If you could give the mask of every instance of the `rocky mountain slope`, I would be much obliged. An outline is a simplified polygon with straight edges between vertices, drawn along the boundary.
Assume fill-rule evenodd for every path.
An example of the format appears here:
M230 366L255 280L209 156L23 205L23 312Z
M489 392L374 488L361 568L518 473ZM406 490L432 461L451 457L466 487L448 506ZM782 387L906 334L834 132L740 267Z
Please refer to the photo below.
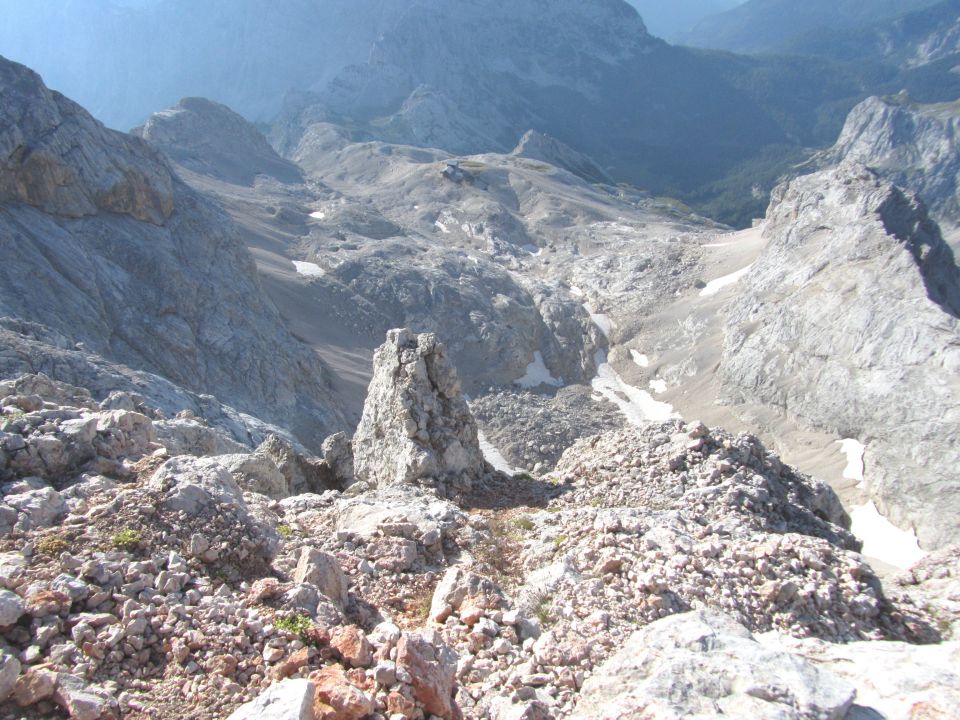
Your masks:
M75 103L47 89L37 75L22 66L0 59L0 114L0 237L6 245L0 276L0 316L4 317L4 331L19 337L3 356L4 374L44 368L55 378L76 381L104 362L167 378L162 384L141 373L138 391L169 412L197 406L175 404L185 393L171 392L171 383L191 392L213 395L240 411L283 426L312 446L344 422L326 374L315 355L293 337L261 289L254 264L225 213L182 183L161 155L140 140L104 128ZM218 402L210 399L211 416L222 413Z
M722 400L733 403L753 401L772 405L813 425L868 443L866 461L870 467L869 494L897 524L914 527L922 541L935 548L958 539L954 510L958 502L954 427L960 390L956 378L960 301L960 276L952 253L918 200L859 165L846 164L785 183L774 196L763 233L769 244L740 283L738 299L727 307L726 337L720 371Z
M893 184L912 190L924 201L933 217L945 231L952 232L960 222L960 206L957 181L960 161L957 144L957 131L960 126L960 105L953 103L926 105L914 102L905 94L892 97L867 99L852 111L836 144L816 157L815 161L821 168L849 161L866 166Z
M958 704L958 588L955 456L958 273L953 257L918 199L850 161L781 186L762 224L735 234L668 199L605 182L606 169L561 141L533 130L514 152L465 155L358 138L359 129L312 115L279 156L252 124L216 102L190 98L154 115L131 137L107 130L20 65L4 63L0 129L0 241L10 244L0 275L0 720L27 717L351 720L477 720L714 715L749 718L947 717ZM870 564L863 554L874 540L829 484L795 468L744 428L756 427L780 446L786 422L819 431L837 465L839 438L864 441L863 490L897 523L916 529L929 552L903 576ZM556 8L598 21L587 49L599 67L636 51L666 47L644 36L604 47L604 29L619 3ZM499 68L533 88L552 77L518 51ZM503 42L477 18L469 48L486 52ZM470 92L454 66L436 69L436 83ZM385 58L417 57L394 36L382 40ZM447 37L419 50L454 60ZM416 37L415 14L404 18L407 39ZM417 86L417 102L440 95Z
M265 175L283 183L303 183L302 173L296 165L279 157L263 136L253 126L226 107L202 98L184 98L177 106L150 116L145 126L133 130L132 134L145 138L152 144L161 148L175 163L196 173L213 176L226 182L241 185L253 185L257 175Z
M691 29L702 19L727 10L739 4L744 0L676 0L668 5L654 0L628 0L637 10L652 33L659 37L672 41L674 37Z
M800 4L784 0L748 0L738 6L703 20L690 32L677 36L680 42L699 47L720 49L744 53L781 52L805 38L811 38L820 33L855 30L885 20L889 20L936 4L938 0L876 0L866 3L855 0L841 0L837 2L814 0Z
M587 2L439 3L435 0L286 2L281 12L262 0L203 3L171 0L120 8L99 0L93 13L85 2L10 2L0 44L14 58L37 66L54 86L82 100L99 116L125 129L184 96L203 96L227 104L250 120L274 122L273 143L289 156L309 126L326 121L349 128L353 138L432 147L455 153L509 152L530 128L548 135L590 158L612 178L681 199L726 223L746 226L760 212L777 177L813 148L831 143L848 110L867 94L887 94L905 87L926 102L953 100L960 81L947 64L934 64L921 71L809 59L745 58L672 47L650 35L634 9L622 0L591 0Z
M355 143L341 126L316 123L291 154L308 177L306 185L279 183L261 174L252 186L226 181L215 165L180 170L194 187L217 195L244 228L276 303L337 372L337 382L357 415L370 377L365 367L379 336L394 324L429 331L455 330L449 351L459 367L486 437L504 452L506 465L542 472L553 467L566 447L583 433L622 428L634 416L652 418L677 408L739 427L752 427L772 433L790 447L774 421L747 413L747 421L709 409L714 397L735 398L715 385L729 303L739 297L737 280L761 252L766 240L719 236L721 229L675 211L657 200L587 184L541 160L493 154L456 158L444 153L381 143ZM207 148L217 123L185 122L170 134L150 137L174 155L179 145ZM869 439L866 430L794 411L789 415L807 427ZM884 453L910 452L905 443L884 430ZM736 413L743 402L783 409L783 403L758 396L736 398ZM861 412L880 428L885 421L883 412L863 406ZM899 489L879 500L884 511L901 502ZM420 293L424 283L435 288L431 302ZM600 387L611 393L600 402L590 398ZM909 527L917 522L892 512L893 518ZM934 548L941 542L928 533L923 541ZM498 289L494 291L483 277L498 277ZM515 302L491 301L492 292ZM617 373L608 386L602 373ZM166 123L164 112L150 123Z
M379 143L352 143L340 127L316 125L291 155L305 172L306 184L281 183L261 174L252 185L225 181L214 153L205 154L195 172L182 165L177 168L194 188L217 196L238 223L258 262L266 289L293 327L331 365L357 419L366 393L372 352L388 329L403 324L419 331L450 332L449 352L461 371L465 390L475 399L496 387L517 391L588 382L597 372L597 352L605 350L608 341L589 314L606 312L591 267L610 261L633 269L622 287L650 288L640 295L649 300L672 285L664 280L680 254L678 237L716 230L716 225L640 193L609 187L593 187L568 171L518 154L456 158L445 153ZM175 124L163 112L148 122L143 135L175 157L179 147L209 148L219 134L214 116ZM572 164L583 158L553 142L537 141Z
M956 64L960 34L960 5L954 0L942 0L934 4L911 10L909 4L899 16L882 19L872 18L870 22L847 28L823 27L792 39L779 49L782 53L813 55L842 61L869 60L886 62L902 67L921 68L943 62L952 66Z
M253 452L183 452L175 426L126 393L98 405L85 390L29 375L3 384L0 518L7 528L0 542L0 712L4 720L26 713L76 718L270 718L367 720L374 717L513 718L615 717L653 707L668 718L721 709L732 718L858 717L855 712L885 713L918 693L932 714L950 712L960 683L939 657L955 650L955 641L931 649L905 644L937 641L959 617L948 605L917 601L895 586L885 589L862 559L832 490L784 465L755 439L678 421L584 440L566 452L555 475L539 480L496 473L476 455L476 429L438 339L397 331L378 353L365 414L377 443L343 445L325 459L303 456L275 437ZM848 669L838 677L808 638L853 641L848 652L869 652L875 639L919 671L908 683L892 682L880 698ZM457 455L471 484L456 486L402 449L410 440L407 422L432 407L421 444L447 458ZM59 462L36 474L36 458L51 456L54 441L60 444ZM955 583L949 562L930 562L932 576ZM691 680L682 694L667 690L681 678ZM395 473L398 458L406 458L408 472ZM706 673L722 673L725 682L706 681ZM763 646L751 634L766 633Z
M215 194L236 219L259 262L266 289L293 327L334 369L350 410L358 419L370 377L370 359L387 329L403 325L424 331L451 330L450 354L463 369L465 387L470 394L523 377L537 352L552 374L576 382L592 373L594 352L601 341L581 303L543 283L510 271L537 249L505 205L516 205L505 177L481 190L472 182L451 180L443 174L449 155L384 145L343 145L339 153L325 145L309 145L341 183L308 169L308 184L285 185L261 174L252 185L231 183L212 153L203 153L201 173L180 166L180 171L196 189ZM161 114L148 122L143 136L174 154L183 146L207 148L222 134L216 113L175 127ZM486 199L483 218L477 218L476 233L462 243L462 223L443 214L460 190ZM396 184L389 196L377 175ZM561 183L585 184L566 174ZM541 171L526 171L540 183ZM298 155L305 168L314 168L308 160Z

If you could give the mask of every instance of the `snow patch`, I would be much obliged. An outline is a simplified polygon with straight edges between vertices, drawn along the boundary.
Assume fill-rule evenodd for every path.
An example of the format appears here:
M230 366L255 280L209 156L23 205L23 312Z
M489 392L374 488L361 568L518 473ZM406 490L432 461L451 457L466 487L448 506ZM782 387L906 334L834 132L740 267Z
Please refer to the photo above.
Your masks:
M545 364L542 355L540 351L534 351L534 361L528 365L524 376L513 381L515 385L518 385L526 389L530 389L535 388L542 384L548 385L554 387L563 387L563 379L554 378Z
M436 228L440 230L444 234L450 234L450 231L445 223L438 219L437 219L434 224Z
M308 262L292 261L297 273L309 277L321 277L325 275L325 271L318 265L314 263Z
M542 252L542 248L532 244L525 244L520 248L532 255L537 256Z
M576 297L584 297L585 295L583 290L577 286L571 284L570 289L570 293Z
M589 303L585 303L583 306L590 316L592 321L608 340L614 325L608 315L600 313L595 313Z
M511 475L515 474L518 471L512 467L496 446L489 442L482 432L478 431L478 439L480 448L486 461L498 471Z
M711 281L700 291L699 296L704 297L711 296L716 294L722 289L737 282L751 269L752 264L733 273Z
M648 368L650 363L648 356L636 350L631 349L630 352L632 358L635 364L642 368Z
M667 392L668 388L666 381L659 379L652 379L649 383L650 388L656 393L661 394Z
M852 521L851 531L863 542L862 554L901 569L907 569L927 555L919 546L919 542L914 532L902 530L891 523L879 513L873 501L864 505L853 507L850 514Z
M326 218L325 212L321 211L317 211L310 213L310 217L315 219L322 220Z
M657 401L648 393L624 382L611 365L607 363L604 351L598 351L595 356L597 367L597 375L591 382L592 389L617 405L621 412L631 424L642 426L651 421L662 422L678 417L670 404Z
M864 482L864 461L865 445L854 439L845 439L836 442L841 446L840 451L846 456L847 462L842 475L844 478L858 481L860 487L862 487Z

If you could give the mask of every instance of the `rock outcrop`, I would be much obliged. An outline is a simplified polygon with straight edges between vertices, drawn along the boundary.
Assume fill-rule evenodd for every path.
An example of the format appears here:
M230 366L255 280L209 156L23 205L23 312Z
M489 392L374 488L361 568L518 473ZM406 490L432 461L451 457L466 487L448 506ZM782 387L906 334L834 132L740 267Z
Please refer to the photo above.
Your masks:
M830 149L818 154L816 161L822 167L848 162L858 163L868 167L889 182L916 193L928 207L931 215L941 224L952 229L960 222L960 103L922 104L914 102L905 94L891 97L871 97L859 104L850 112L837 143Z
M683 718L720 716L734 720L844 720L856 694L853 685L816 666L785 651L770 649L757 642L743 626L721 614L703 611L673 616L654 623L630 637L621 649L584 683L580 701L580 710L571 717L580 720L641 720L652 717L662 720L679 720Z
M374 355L374 372L362 418L353 439L354 466L357 478L377 488L399 483L419 483L448 486L455 492L470 490L472 481L484 475L486 465L479 445L477 427L462 393L456 370L447 358L446 350L434 334L417 335L407 330L391 330L384 345Z
M113 363L159 375L188 390L210 395L266 422L280 421L303 442L317 448L325 436L345 425L328 385L329 379L311 351L291 335L275 307L264 296L251 258L224 212L184 185L158 152L139 139L106 129L79 106L45 87L37 74L0 58L0 243L5 259L0 266L0 316L7 323L31 323L54 348L30 347L28 359L18 347L0 353L0 366L6 376L45 368L54 379L76 380L59 356L77 348Z
M568 171L591 182L615 184L609 176L593 159L546 134L529 129L521 138L518 144L511 153L512 156L542 161L554 166Z
M796 179L778 189L771 203L764 232L769 246L740 283L740 295L727 309L726 341L719 371L722 399L732 404L751 402L772 406L812 426L867 443L868 491L881 510L900 526L915 528L922 543L930 549L960 539L956 517L960 510L960 477L955 470L960 457L954 430L960 418L960 277L951 252L917 200L861 166L846 165Z
M38 75L0 57L0 204L22 203L59 217L74 218L93 216L103 212L123 215L161 226L175 210L174 179L167 164L141 141L106 129L73 102L47 89Z
M136 129L132 132L159 148L177 164L194 172L215 177L234 184L253 185L258 175L264 175L284 183L303 183L302 172L296 165L279 157L260 132L250 123L225 106L203 98L185 98L175 107L152 114L143 127Z
M799 639L771 633L757 638L761 644L777 652L788 652L857 688L855 704L848 718L873 717L908 720L919 717L949 719L960 705L960 643L955 641L934 645L917 646L898 642L837 644L827 643L814 639Z

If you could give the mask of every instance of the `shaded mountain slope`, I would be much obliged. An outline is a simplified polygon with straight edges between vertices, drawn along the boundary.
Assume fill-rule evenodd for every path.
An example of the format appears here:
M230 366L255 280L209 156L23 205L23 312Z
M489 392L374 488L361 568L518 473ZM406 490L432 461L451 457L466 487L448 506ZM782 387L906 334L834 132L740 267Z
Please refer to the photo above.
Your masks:
M106 130L75 103L45 88L39 76L20 65L0 59L0 213L0 242L5 260L0 267L0 316L38 323L110 361L160 375L190 390L213 395L245 412L292 428L304 443L315 444L342 422L317 357L292 337L260 288L253 262L225 213L178 180L163 157L137 138Z

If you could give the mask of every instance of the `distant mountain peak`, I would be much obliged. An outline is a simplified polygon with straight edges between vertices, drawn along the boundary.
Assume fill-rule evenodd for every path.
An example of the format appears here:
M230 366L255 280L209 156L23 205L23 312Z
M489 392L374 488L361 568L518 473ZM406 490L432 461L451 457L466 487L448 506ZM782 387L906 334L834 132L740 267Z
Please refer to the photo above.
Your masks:
M528 130L521 138L516 148L512 151L510 155L546 162L570 172L592 182L608 183L612 184L613 180L609 176L592 158L576 150L547 134L534 130Z
M224 105L199 97L189 97L181 100L176 106L153 114L143 126L133 132L160 148L178 164L194 172L215 177L235 184L252 185L257 175L266 175L285 183L299 183L303 180L301 170L297 166L279 156L256 127Z

